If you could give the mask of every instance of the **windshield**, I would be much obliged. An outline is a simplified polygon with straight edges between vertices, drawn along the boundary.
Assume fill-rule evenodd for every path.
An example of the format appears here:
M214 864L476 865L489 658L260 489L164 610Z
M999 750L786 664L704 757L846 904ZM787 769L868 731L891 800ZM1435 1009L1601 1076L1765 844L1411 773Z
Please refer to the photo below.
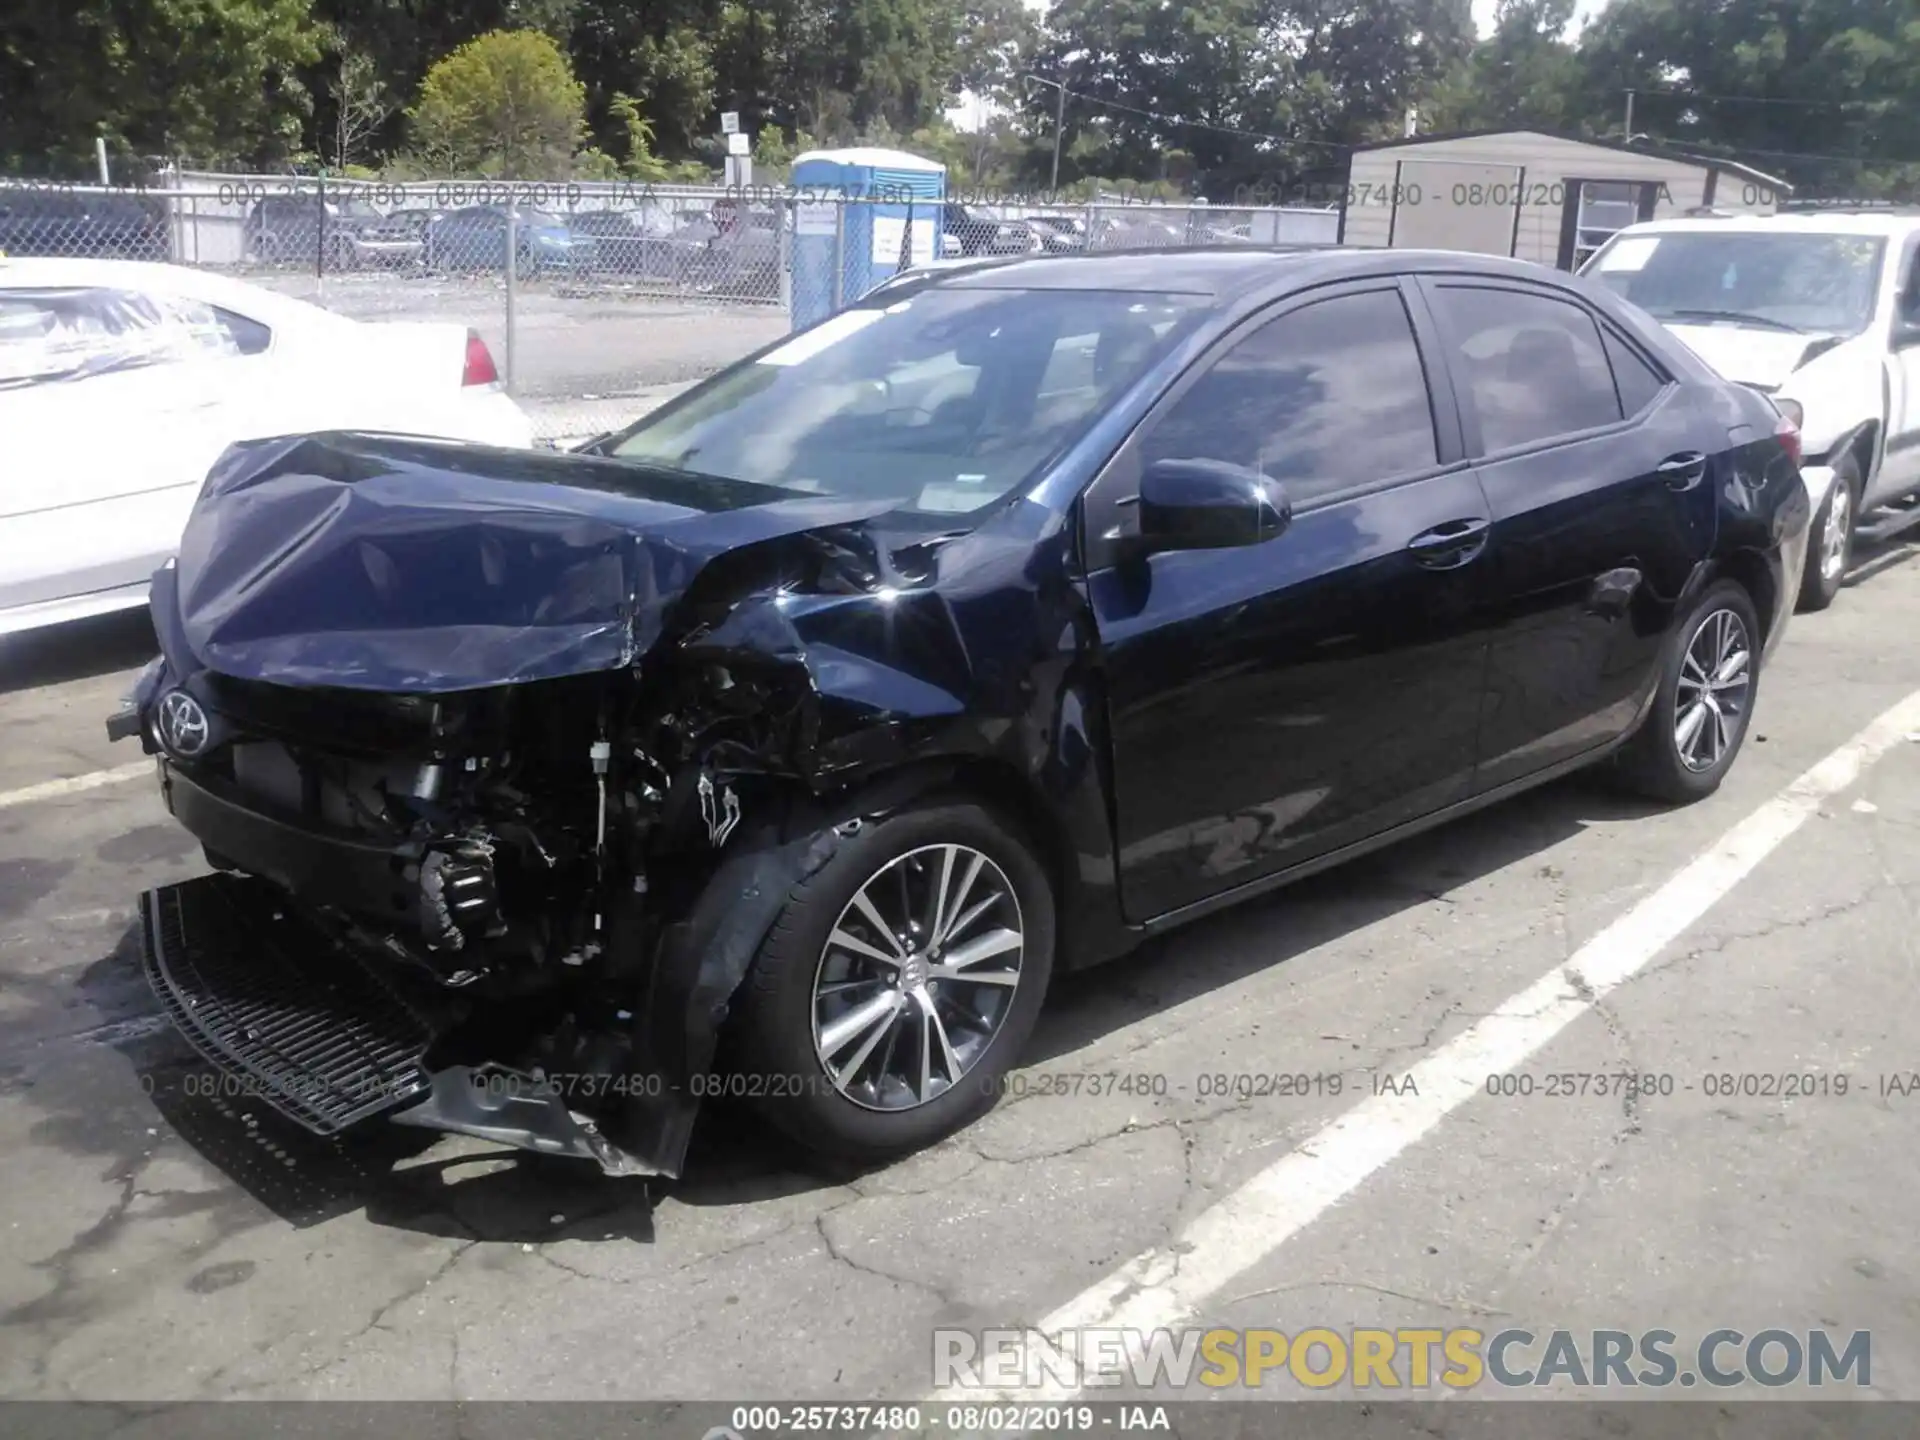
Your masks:
M1594 258L1590 274L1661 321L1676 323L1708 323L1717 318L1769 328L1850 335L1865 329L1872 318L1884 248L1882 237L1829 233L1714 230L1616 237Z
M855 306L726 373L605 445L605 454L632 461L851 499L894 501L901 510L948 514L977 511L1011 493L1082 433L1106 404L1168 350L1199 317L1206 302L1199 297L1096 291L937 290Z

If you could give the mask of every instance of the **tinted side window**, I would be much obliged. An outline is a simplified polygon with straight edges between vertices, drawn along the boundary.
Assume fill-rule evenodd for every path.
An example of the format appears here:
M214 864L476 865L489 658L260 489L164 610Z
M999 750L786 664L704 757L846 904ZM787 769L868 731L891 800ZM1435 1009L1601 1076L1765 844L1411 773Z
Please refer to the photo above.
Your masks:
M1634 351L1610 332L1603 329L1603 338L1625 416L1636 416L1649 405L1664 387L1666 380L1657 373Z
M1508 290L1446 285L1437 288L1436 304L1449 334L1464 385L1479 419L1483 448L1491 453L1616 422L1624 417L1596 322L1582 307L1546 296Z
M1223 460L1253 468L1285 484L1295 505L1351 487L1428 469L1437 463L1437 446L1426 379L1409 318L1397 291L1379 291L1321 301L1272 320L1232 348L1159 422L1143 444L1143 463L1172 458Z

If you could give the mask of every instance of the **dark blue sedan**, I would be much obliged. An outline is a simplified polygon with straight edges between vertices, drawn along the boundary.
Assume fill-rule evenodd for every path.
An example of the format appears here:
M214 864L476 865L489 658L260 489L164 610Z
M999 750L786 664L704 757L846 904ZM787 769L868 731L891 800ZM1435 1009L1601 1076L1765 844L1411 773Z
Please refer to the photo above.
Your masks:
M425 262L431 269L505 271L508 251L509 214L511 210L516 274L534 278L552 273L584 274L595 268L596 242L593 236L575 233L565 220L552 212L501 205L484 205L455 210L430 222L425 235Z
M679 1173L701 1095L742 1094L814 1151L867 1162L911 1152L982 1115L1018 1061L1055 972L1111 958L1174 926L1586 766L1670 804L1713 793L1739 755L1799 585L1810 513L1793 425L1759 392L1724 381L1651 319L1594 283L1517 262L1465 254L1327 249L1081 254L926 272L766 348L579 454L509 451L360 434L293 437L234 448L212 474L152 605L164 652L111 727L157 755L167 805L220 872L145 897L147 968L170 1013L201 1049L320 1134L381 1116L590 1160L611 1173Z

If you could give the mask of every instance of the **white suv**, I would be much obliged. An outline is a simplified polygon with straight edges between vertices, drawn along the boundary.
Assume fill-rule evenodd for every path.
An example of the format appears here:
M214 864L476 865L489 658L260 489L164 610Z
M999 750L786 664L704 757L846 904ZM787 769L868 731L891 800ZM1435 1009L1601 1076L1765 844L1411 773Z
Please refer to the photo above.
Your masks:
M1801 428L1805 476L1816 513L1801 598L1802 609L1831 605L1845 575L1855 533L1878 537L1920 521L1920 276L1920 214L1836 212L1799 215L1702 217L1640 223L1618 233L1581 269L1654 316L1726 377L1761 390Z

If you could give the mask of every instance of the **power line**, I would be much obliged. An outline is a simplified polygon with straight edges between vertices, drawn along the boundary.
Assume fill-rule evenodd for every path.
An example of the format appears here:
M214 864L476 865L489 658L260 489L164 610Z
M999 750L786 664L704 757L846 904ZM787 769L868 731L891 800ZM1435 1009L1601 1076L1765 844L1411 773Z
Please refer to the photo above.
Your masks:
M1742 144L1734 147L1740 154L1777 158L1837 162L1859 165L1898 166L1920 166L1920 158L1912 158L1866 155L1851 155L1809 152L1795 152L1763 149ZM1672 143L1685 146L1688 142L1681 141Z
M1644 96L1651 95L1688 101L1703 101L1711 103L1735 103L1761 105L1780 105L1815 108L1870 108L1884 111L1900 103L1893 100L1866 101L1850 100L1813 100L1779 97L1755 96L1732 96L1701 92L1653 88L1633 87L1622 92Z

